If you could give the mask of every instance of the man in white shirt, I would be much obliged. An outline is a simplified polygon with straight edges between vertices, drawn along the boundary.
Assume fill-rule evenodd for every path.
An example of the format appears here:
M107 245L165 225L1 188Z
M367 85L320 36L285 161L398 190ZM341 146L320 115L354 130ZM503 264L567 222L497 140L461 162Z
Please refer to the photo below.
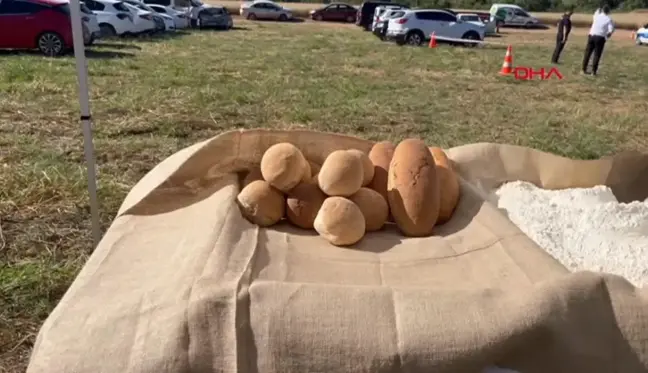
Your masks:
M593 53L592 70L591 74L597 75L598 67L603 51L606 40L610 37L614 31L614 25L612 20L609 16L610 9L608 5L605 5L596 12L593 18L593 22L589 33L588 40L583 61L582 69L582 73L589 75L588 68L590 58Z

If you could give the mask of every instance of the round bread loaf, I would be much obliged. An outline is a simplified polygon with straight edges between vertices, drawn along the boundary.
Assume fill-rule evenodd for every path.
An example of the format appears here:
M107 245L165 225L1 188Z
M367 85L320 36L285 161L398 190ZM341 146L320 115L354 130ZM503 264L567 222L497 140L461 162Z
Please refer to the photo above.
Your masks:
M357 149L350 149L349 152L356 156L360 158L363 168L363 179L362 186L367 186L372 182L374 175L374 168L373 164L368 155L361 151Z
M368 156L370 159L374 167L374 174L372 182L367 186L379 193L387 200L387 189L388 171L390 163L392 159L395 148L394 144L388 141L383 141L375 144L372 148Z
M274 187L281 191L286 192L293 188L308 175L310 178L310 170L304 170L308 163L300 150L290 143L279 143L270 147L264 154L261 160L260 168L263 178Z
M308 229L312 229L318 212L327 196L320 190L318 185L309 181L300 183L287 194L286 203L286 215L289 221L300 228Z
M380 230L386 222L389 214L389 209L387 201L377 191L364 187L354 194L349 199L359 207L362 212L365 219L365 230L368 232Z
M284 216L285 208L285 197L280 191L273 187L266 180L256 180L245 186L237 196L237 201L240 207L242 213L249 221L262 227L268 227L278 222Z
M423 141L416 139L406 139L399 143L395 150L388 172L388 199L392 217L404 235L417 237L430 235L436 223L439 213L440 196L435 163L431 153Z
M339 150L333 152L326 158L318 174L318 183L322 191L330 196L341 196L345 197L350 196L359 190L364 179L362 162L360 158L347 150Z
M359 207L349 200L342 197L329 197L323 203L315 219L314 226L315 230L324 238L332 244L338 246L342 246L351 245L361 240L365 233L365 222L364 217Z
M450 220L459 200L460 194L460 188L458 179L446 154L440 147L429 147L430 151L434 159L436 167L436 173L439 184L440 194L440 199L439 216L436 224L442 224Z
M242 187L244 187L251 183L253 181L259 180L263 180L263 177L260 170L260 167L254 167L249 171L245 177L242 182Z

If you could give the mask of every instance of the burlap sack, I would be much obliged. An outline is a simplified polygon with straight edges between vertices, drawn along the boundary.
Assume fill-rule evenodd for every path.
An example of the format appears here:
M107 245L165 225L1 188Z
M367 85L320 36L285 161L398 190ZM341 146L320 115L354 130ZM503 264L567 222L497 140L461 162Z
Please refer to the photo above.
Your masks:
M32 373L145 373L224 372L239 373L376 372L475 373L492 364L528 373L595 372L646 372L648 368L648 291L636 289L619 276L569 272L537 246L491 204L484 201L486 194L505 180L527 180L548 188L609 184L621 200L644 199L648 193L648 160L645 155L630 154L594 161L574 161L526 148L491 144L472 144L448 150L462 177L462 199L453 219L428 238L403 238L393 229L369 234L351 249L332 247L314 233L283 225L270 229L259 229L242 218L234 201L239 189L236 172L258 163L264 151L274 143L288 141L300 147L311 161L320 162L333 150L351 148L368 151L372 142L344 136L318 133L256 130L226 133L175 154L155 168L132 189L104 239L40 331L27 372Z

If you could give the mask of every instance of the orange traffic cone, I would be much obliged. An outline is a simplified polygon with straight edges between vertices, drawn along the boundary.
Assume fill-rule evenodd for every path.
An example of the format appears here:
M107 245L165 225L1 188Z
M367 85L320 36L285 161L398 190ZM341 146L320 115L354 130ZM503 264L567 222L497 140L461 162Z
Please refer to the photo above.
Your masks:
M430 35L429 49L430 48L435 48L437 45L436 39L435 32L432 32Z
M499 74L502 75L510 75L512 72L513 66L512 47L510 44L507 48L506 55L505 55L503 64Z

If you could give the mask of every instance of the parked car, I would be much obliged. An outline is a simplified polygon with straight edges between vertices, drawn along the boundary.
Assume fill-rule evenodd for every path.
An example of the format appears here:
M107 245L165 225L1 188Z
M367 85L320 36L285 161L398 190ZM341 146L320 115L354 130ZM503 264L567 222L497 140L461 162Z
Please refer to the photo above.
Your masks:
M293 18L292 10L288 8L285 8L273 2L264 0L258 0L256 1L242 4L240 8L240 15L245 18L250 20L263 19L287 21Z
M374 28L373 33L383 41L386 37L388 27L388 23L389 19L394 18L403 17L405 9L389 9L384 13L383 13L380 19Z
M101 32L98 21L97 17L84 3L80 3L80 10L82 14L82 19L87 28L88 34L88 38L83 40L86 46L92 45L95 41L101 37Z
M356 20L356 25L362 27L367 31L371 30L371 26L372 26L375 8L379 6L390 5L397 5L403 8L409 8L408 6L390 2L392 1L364 1L360 6L357 13Z
M128 8L130 12L133 16L134 30L134 35L145 34L150 34L162 31L166 30L165 29L164 21L158 18L154 17L153 13L148 11L143 10L139 8L128 3L124 2L124 5Z
M198 15L198 19L197 26L200 28L216 28L226 30L230 30L233 26L233 20L231 16L225 7L221 6L214 6L207 8L203 9Z
M188 13L186 10L184 11L177 10L169 6L166 6L154 4L150 4L149 7L159 14L165 14L171 16L173 19L176 29L181 29L189 27L190 22Z
M641 45L648 44L648 24L647 24L635 31L635 41L636 45Z
M63 54L74 46L70 18L70 9L67 0L1 0L0 5L0 49L37 49L42 53L48 56L58 56Z
M418 9L416 10L404 10L402 17L392 18L388 20L387 38L393 39L400 45L406 44L413 45L420 45L430 38L433 31L441 42L443 38L454 39L461 39L474 41L479 40L483 40L485 33L485 27L476 25L468 22L461 22L457 20L457 16L452 12L440 9Z
M496 18L500 26L523 26L527 28L531 28L540 24L538 19L528 14L524 9L517 5L511 4L493 4L490 9L490 14Z
M197 27L198 19L198 14L204 9L212 7L213 6L204 4L199 0L144 0L145 3L149 5L153 4L165 6L170 7L176 10L184 13L188 15L190 22L190 27Z
M123 2L118 0L84 0L83 4L95 14L99 25L102 38L126 35L135 33L136 29L133 15Z
M327 21L350 22L355 22L356 18L357 10L354 6L344 3L332 3L319 9L313 10L310 11L310 16L313 20L318 21Z
M377 24L383 19L382 16L389 10L395 9L399 9L403 8L399 5L383 5L375 8L371 28L372 33L376 28Z
M485 35L492 35L496 34L496 22L489 20L485 23L482 18L478 15L474 13L460 13L456 15L458 20L464 22L469 22L479 26L483 26L485 29Z
M172 17L168 15L164 14L157 13L154 9L150 7L146 4L140 1L136 0L123 0L124 2L144 11L150 12L155 22L157 31L171 31L175 30L175 23Z

